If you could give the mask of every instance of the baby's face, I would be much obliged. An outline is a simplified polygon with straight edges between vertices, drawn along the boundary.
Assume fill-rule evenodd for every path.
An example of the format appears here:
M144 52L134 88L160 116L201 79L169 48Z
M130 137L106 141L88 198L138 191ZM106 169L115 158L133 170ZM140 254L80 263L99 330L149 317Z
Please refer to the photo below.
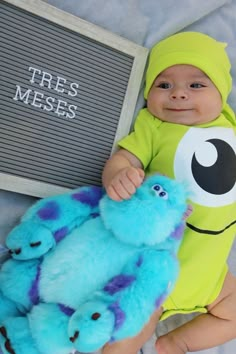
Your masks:
M170 67L157 76L149 92L147 100L147 108L153 115L164 121L172 123L188 125L196 125L209 122L217 118L220 114L222 110L222 100L219 92L208 76L199 69L191 65L181 65L183 64Z

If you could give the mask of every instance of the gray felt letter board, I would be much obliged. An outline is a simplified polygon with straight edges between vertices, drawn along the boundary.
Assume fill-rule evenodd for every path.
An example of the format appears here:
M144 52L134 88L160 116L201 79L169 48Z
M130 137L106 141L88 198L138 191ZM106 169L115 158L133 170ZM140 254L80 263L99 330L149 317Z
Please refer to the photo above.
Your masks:
M101 185L101 170L106 160L114 149L117 140L129 132L148 52L146 49L96 26L55 8L40 0L0 0L0 170L0 188L41 197L59 193L83 185Z

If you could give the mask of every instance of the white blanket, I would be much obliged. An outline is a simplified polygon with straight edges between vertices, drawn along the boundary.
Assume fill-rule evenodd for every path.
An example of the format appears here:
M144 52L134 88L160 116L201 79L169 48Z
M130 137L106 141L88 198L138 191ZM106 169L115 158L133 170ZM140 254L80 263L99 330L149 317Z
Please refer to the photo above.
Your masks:
M227 49L232 65L232 74L234 81L233 89L229 102L236 112L236 100L232 98L236 96L236 0L142 0L47 0L48 3L98 25L141 45L145 46L149 48L157 41L169 35L182 30L191 30L203 32L212 36L221 41L229 43ZM3 241L8 232L18 221L20 217L25 211L35 200L35 198L5 191L0 191L0 242ZM203 354L235 354L236 350L236 339L219 347L203 351L197 352ZM163 322L157 327L157 333L161 334L177 326L188 318L185 316L174 316ZM229 261L230 267L233 273L236 274L236 246L234 244ZM155 354L154 346L155 336L143 348L144 354Z

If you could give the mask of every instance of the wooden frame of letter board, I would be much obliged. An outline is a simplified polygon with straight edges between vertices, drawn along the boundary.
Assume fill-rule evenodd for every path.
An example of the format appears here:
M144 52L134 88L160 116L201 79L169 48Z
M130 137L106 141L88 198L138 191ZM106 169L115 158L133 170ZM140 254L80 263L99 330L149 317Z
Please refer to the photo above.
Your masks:
M106 160L114 150L117 141L129 132L142 79L148 53L147 49L121 37L58 9L40 0L0 0L0 85L0 188L20 193L41 197L62 193L82 185L100 185L102 168Z

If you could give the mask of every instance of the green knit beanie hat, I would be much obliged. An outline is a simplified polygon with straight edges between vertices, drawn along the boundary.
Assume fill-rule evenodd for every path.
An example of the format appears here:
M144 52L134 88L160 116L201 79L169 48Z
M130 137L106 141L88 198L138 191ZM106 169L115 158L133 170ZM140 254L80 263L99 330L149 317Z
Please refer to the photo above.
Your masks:
M156 77L164 70L171 66L178 64L187 64L192 65L200 69L208 76L218 89L222 97L223 109L225 107L227 111L229 107L226 108L226 102L232 87L232 78L230 74L231 65L229 59L225 50L226 44L215 40L207 35L197 32L180 32L165 39L155 45L150 52L149 63L146 74L146 85L144 93L145 100L147 99L148 93Z

